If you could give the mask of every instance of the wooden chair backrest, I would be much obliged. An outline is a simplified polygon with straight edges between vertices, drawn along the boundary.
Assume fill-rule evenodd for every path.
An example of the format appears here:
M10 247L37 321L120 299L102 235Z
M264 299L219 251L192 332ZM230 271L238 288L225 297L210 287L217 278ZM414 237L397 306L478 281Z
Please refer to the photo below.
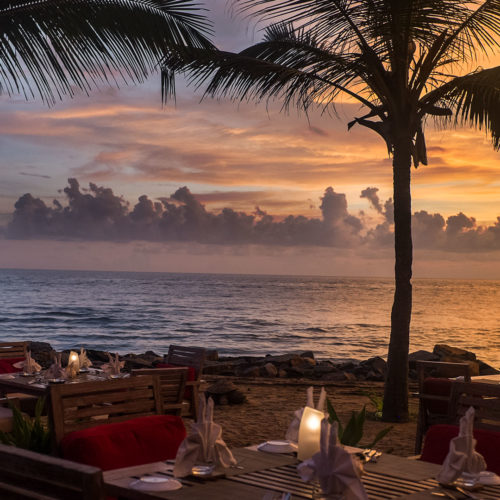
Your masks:
M183 399L188 371L188 368L155 368L151 369L140 369L132 370L132 375L135 376L147 375L159 378L160 391L162 399L163 411L166 414L170 414L181 415Z
M158 378L147 376L108 380L56 385L50 386L51 413L55 442L57 446L64 436L70 432L96 426L97 425L122 421L137 417L163 413L162 402Z
M0 445L0 498L7 500L14 499L23 499L58 500L62 499L83 500L101 500L105 499L102 471L97 468L60 459L11 446Z
M167 363L172 365L193 367L195 371L196 380L199 380L202 372L205 359L206 350L204 348L196 347L186 347L175 345L170 345L167 357Z
M0 342L0 359L5 358L9 358L24 357L26 354L28 342L24 341L18 342Z
M416 362L419 391L421 394L425 379L428 376L439 378L449 378L463 376L465 382L470 382L471 378L470 370L470 366L467 362L461 363L434 361L418 361Z
M475 382L466 383L464 382L455 382L452 387L452 391L450 407L450 416L458 423L460 419L471 406L475 408L475 422L474 427L492 430L496 431L500 431L500 385Z

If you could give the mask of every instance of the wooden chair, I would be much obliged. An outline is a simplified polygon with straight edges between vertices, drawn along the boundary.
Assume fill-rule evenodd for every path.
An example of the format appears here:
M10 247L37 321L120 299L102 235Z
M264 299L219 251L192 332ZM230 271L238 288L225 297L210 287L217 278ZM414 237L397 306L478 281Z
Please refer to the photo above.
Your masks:
M458 424L460 419L471 406L475 408L475 419L474 428L485 429L500 432L500 385L475 382L457 382L453 384L451 395L449 418L452 422Z
M50 386L51 418L56 448L58 447L63 437L70 432L108 423L118 422L142 416L153 415L161 415L163 410L159 379L155 377L145 375L138 377L71 384L54 385Z
M33 499L48 500L72 499L77 500L101 500L105 498L104 491L102 471L97 468L68 461L10 446L0 445L0 498L7 500Z
M131 372L132 376L150 375L159 378L161 398L162 396L163 413L181 416L183 404L183 400L188 372L188 368L154 368L152 369L136 369Z
M419 392L419 410L415 446L415 454L421 453L423 437L431 425L442 423L451 423L449 414L450 410L451 394L453 382L450 377L464 377L464 380L470 382L470 367L468 363L458 363L431 361L416 361Z
M10 358L24 357L26 354L28 342L24 341L18 342L0 342L0 359Z
M194 372L194 378L188 375L188 379L186 382L186 389L190 392L189 396L190 406L189 414L192 418L196 418L198 410L199 390L201 380L201 376L205 359L206 351L204 348L194 347L186 347L175 345L170 345L166 360L167 365L183 367L190 367Z

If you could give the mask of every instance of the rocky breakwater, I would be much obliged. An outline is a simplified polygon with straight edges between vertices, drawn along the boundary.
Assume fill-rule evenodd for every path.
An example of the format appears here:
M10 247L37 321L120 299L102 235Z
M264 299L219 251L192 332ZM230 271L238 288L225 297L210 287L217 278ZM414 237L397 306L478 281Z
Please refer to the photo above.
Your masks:
M387 363L383 358L378 356L362 361L355 360L337 361L316 358L312 351L293 353L274 356L255 357L251 356L213 358L205 363L204 374L250 378L264 377L269 378L295 378L337 382L348 381L384 381L387 369ZM443 344L436 344L432 352L423 350L414 352L409 355L410 378L417 379L416 364L418 360L427 361L466 362L470 365L471 376L499 374L499 370L476 358L475 354L469 351ZM439 373L439 376L447 376L446 373Z
M378 356L365 360L355 360L337 361L317 358L312 351L279 355L227 357L219 357L217 350L208 350L203 373L208 376L212 375L251 378L305 379L329 382L384 381L387 368L385 359ZM423 350L410 353L410 378L416 379L416 364L417 360L432 361L465 362L470 364L471 375L488 375L500 373L500 371L477 359L475 354L469 351L442 344L436 344L432 352ZM130 353L119 357L125 362L124 372L139 368L150 368L163 361L163 356L151 350L141 354ZM32 342L30 348L35 359L44 369L51 365L51 344L40 342ZM106 351L87 349L87 354L93 364L97 368L109 360ZM70 350L64 350L62 364L66 364ZM79 347L72 348L79 353ZM447 376L445 372L438 376Z

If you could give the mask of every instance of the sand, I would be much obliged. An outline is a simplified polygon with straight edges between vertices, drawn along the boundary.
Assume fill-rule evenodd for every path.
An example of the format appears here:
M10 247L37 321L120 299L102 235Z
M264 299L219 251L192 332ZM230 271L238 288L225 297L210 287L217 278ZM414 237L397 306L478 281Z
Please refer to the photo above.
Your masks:
M321 384L304 381L253 379L243 379L231 378L232 382L247 396L247 402L240 405L217 405L214 414L214 421L223 425L223 438L230 447L239 447L262 442L273 439L284 439L287 428L292 419L294 411L304 406L306 398L306 388L315 384L315 400L318 396L322 384L326 388L327 394L342 422L346 423L353 410L359 411L366 404L367 412L373 412L374 408L365 393L373 393L381 396L383 392L383 383L375 382L352 382ZM396 424L386 437L377 444L377 448L384 452L391 453L401 456L414 456L414 445L416 430L416 417L418 409L418 398L410 397L410 423ZM362 445L370 442L376 434L390 424L378 421L372 417L366 420L364 436L360 443Z

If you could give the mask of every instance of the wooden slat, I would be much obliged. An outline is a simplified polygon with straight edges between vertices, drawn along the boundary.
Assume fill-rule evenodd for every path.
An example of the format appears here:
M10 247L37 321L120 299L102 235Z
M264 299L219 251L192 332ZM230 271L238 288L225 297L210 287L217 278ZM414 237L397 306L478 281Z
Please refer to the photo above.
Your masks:
M77 500L98 500L104 498L102 472L97 468L71 462L9 446L0 445L0 498L72 499Z
M452 387L450 417L453 417L456 424L459 420L471 406L475 408L475 421L474 426L477 428L483 428L500 432L500 385L496 384L491 384L471 382L455 382Z
M182 410L182 403L187 379L188 369L184 368L167 368L141 369L133 370L131 375L136 376L147 375L155 377L159 382L160 392L162 400L163 408L164 413L179 415L180 417Z
M104 391L95 392L91 394L80 396L82 397L74 396L67 396L64 400L64 407L70 408L77 406L83 406L101 403L105 402L111 404L132 399L152 398L152 385L147 386L133 387L129 390L118 388L113 392L111 392L107 389ZM105 401L102 397L106 397Z
M5 358L10 358L21 357L25 356L27 349L28 342L24 341L18 342L0 342L0 359Z

